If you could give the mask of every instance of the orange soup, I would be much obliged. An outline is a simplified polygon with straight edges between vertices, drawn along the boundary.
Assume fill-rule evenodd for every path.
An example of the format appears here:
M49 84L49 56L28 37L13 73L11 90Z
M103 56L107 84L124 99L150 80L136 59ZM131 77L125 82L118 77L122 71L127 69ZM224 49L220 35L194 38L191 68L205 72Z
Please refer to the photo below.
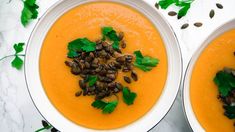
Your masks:
M195 114L198 120L204 129L208 132L235 132L234 121L235 120L231 120L224 116L224 110L222 106L223 105L217 97L219 95L218 88L213 80L217 72L221 70L225 67L235 68L235 58L234 54L235 48L235 28L233 30L226 32L212 41L206 49L202 53L196 63L193 71L191 80L190 89L190 94L192 106Z
M122 127L131 123L140 118L150 110L159 98L164 87L167 76L167 56L163 41L159 33L151 22L139 12L132 8L121 4L109 2L98 2L81 5L69 11L59 18L51 28L48 33L45 39L41 50L40 63L40 73L43 86L48 97L52 103L62 115L79 125L90 128L97 129L112 129ZM122 73L119 74L118 81L129 88L137 94L137 97L133 105L127 106L122 100L122 96L118 94L120 100L117 107L113 113L109 114L103 114L98 110L92 107L91 104L94 100L94 97L90 96L85 96L75 97L74 93L80 89L78 82L79 77L71 74L69 68L64 63L67 58L67 46L69 42L78 38L82 38L86 37L91 40L94 41L101 38L101 27L112 26L115 30L124 32L127 46L122 52L132 54L136 50L140 50L144 54L159 59L160 63L149 72L144 72L136 68L135 69L138 75L139 81L128 84L121 78Z

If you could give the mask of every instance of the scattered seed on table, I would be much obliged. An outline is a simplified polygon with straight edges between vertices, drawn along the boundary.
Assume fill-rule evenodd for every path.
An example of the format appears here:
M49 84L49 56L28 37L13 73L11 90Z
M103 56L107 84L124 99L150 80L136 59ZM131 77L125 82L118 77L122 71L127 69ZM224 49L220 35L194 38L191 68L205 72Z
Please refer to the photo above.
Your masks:
M156 2L155 6L158 10L159 8L159 4L157 3Z
M197 27L201 27L203 24L201 22L197 22L193 24L195 25L193 26Z
M172 11L168 12L169 17L170 16L174 16L178 14L174 11Z
M212 19L214 17L215 13L216 12L212 9L209 14L210 18Z
M186 23L182 25L181 28L182 29L186 29L189 25L190 24Z
M219 3L216 3L217 8L222 9L223 9L223 5Z

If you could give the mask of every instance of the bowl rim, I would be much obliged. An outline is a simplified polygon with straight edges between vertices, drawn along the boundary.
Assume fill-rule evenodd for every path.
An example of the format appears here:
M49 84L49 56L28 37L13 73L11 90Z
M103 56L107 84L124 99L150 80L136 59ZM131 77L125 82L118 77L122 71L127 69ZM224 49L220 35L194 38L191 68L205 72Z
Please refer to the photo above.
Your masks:
M197 118L193 111L192 105L190 99L190 94L189 96L190 91L190 87L189 85L191 80L192 72L194 68L195 64L203 51L205 50L212 41L224 33L230 30L235 28L235 19L230 19L230 20L224 23L212 31L205 39L197 49L196 49L188 63L185 74L183 80L183 88L181 91L181 95L184 114L186 118L187 122L191 129L192 130L198 132L205 132L205 130L197 119Z
M176 85L176 89L173 95L172 96L173 99L168 106L167 110L165 110L164 114L161 115L160 118L149 130L153 129L156 125L160 123L160 122L167 114L170 110L174 103L178 94L180 86L181 86L183 73L183 65L181 49L179 43L178 39L173 29L166 19L162 16L160 12L155 9L145 1L143 0L139 0L140 3L144 4L150 8L151 8L152 11L157 12L157 14L162 20L167 27L170 32L169 34L172 34L172 38L175 42L175 50L178 52L175 54L179 55L179 75L178 80L179 80ZM58 126L48 120L45 115L41 112L39 107L33 98L34 98L31 93L31 92L28 79L27 77L28 71L27 66L28 68L28 53L29 45L30 45L32 38L34 35L37 29L40 25L44 18L57 6L66 1L67 0L59 0L46 10L43 14L38 20L31 33L27 43L26 50L26 54L24 66L25 82L26 80L27 89L29 93L31 99L34 105L43 118L47 120L51 124L54 126ZM107 2L108 1L102 0L86 0L89 2L81 2L82 4L92 2L103 1ZM109 0L108 2L115 2L120 3L126 5L125 1L129 1L128 0L124 0L124 2L120 2L116 0ZM143 12L136 8L132 7L133 8L140 12L142 14L154 24L152 20L146 16ZM104 131L102 130L98 130L87 128L85 129L90 129L90 131ZM164 88L165 89L168 78L169 77L167 77ZM128 126L136 122L136 121L133 122L127 125ZM149 111L143 116L148 115ZM77 5L73 7L73 8L80 5L80 4ZM113 131L113 129L109 130L107 131ZM161 97L160 96L158 100L160 100ZM155 105L156 105L158 101L157 100ZM135 1L133 0L129 0L130 1ZM70 9L66 11L66 12L70 10L71 8ZM160 32L161 36L163 35ZM167 51L167 55L168 57L168 53ZM168 65L168 69L169 71L169 67ZM153 107L150 109L153 109L154 105ZM139 121L142 117L139 119L138 119ZM78 125L81 127L84 127L82 126ZM169 61L168 64L169 66Z

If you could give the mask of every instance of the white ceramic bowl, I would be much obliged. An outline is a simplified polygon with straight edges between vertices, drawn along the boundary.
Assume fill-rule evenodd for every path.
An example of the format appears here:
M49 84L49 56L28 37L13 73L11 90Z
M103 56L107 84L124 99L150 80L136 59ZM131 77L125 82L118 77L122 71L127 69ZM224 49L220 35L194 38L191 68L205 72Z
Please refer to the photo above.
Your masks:
M194 113L192 107L190 100L190 82L193 69L195 64L198 59L198 58L202 52L208 45L213 40L225 32L235 28L235 19L234 19L230 21L221 26L214 31L202 44L196 52L191 59L189 64L187 68L186 74L184 80L184 87L182 93L183 91L183 103L186 116L191 127L193 131L198 132L203 132L205 131L203 127L201 126Z
M72 8L88 2L107 1L107 0L62 0L64 1L60 1L50 8L41 18L35 27L28 42L26 52L25 65L25 69L26 81L28 86L28 90L33 101L38 110L44 118L50 122L50 123L61 131L66 132L72 132L99 131L96 130L85 128L74 123L69 120L60 113L52 104L49 100L44 90L40 80L39 69L39 60L40 50L43 43L45 37L48 31L53 24L59 17ZM153 107L148 113L138 120L124 127L107 131L147 131L154 127L164 117L171 107L176 97L179 87L181 79L182 73L182 62L180 50L176 37L170 26L162 16L151 6L141 0L108 0L114 2L121 3L132 7L136 9L145 15L149 19L150 19L155 26L159 31L164 41L167 52L168 60L168 75L164 89L159 99Z

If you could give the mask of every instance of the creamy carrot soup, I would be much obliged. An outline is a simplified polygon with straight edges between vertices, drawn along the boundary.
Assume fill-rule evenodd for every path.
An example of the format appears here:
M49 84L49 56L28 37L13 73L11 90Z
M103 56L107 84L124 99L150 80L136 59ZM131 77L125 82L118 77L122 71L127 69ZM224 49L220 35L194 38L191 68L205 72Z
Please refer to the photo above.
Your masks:
M234 120L231 120L224 116L224 111L222 103L217 97L219 93L216 85L213 80L217 72L221 70L225 67L235 68L235 58L234 54L235 48L235 30L233 30L226 32L212 41L206 49L202 53L196 63L192 75L190 89L190 94L192 106L195 114L198 120L204 129L208 132L234 132L235 128L234 127Z
M40 61L40 70L41 80L47 95L50 100L60 113L70 120L82 126L95 129L112 129L122 127L131 123L138 119L148 112L156 102L160 96L164 86L167 76L167 57L165 48L163 42L159 33L151 22L143 15L130 7L116 3L106 2L100 2L98 3L90 3L79 6L69 11L59 18L51 28L44 41L41 52ZM139 79L137 82L129 84L127 83L121 78L123 73L119 73L117 80L126 86L130 87L138 95L133 105L127 106L123 101L119 101L118 105L114 112L110 114L103 114L97 109L90 106L94 99L95 98L86 96L76 97L74 95L79 88L78 83L78 76L71 75L69 68L65 66L64 61L67 60L67 46L69 42L78 38L86 37L91 40L94 41L101 37L101 26L110 26L125 33L125 40L128 46L122 50L126 53L133 54L133 51L140 50L143 54L158 58L160 62L157 67L149 72L144 72L136 68L135 69L138 75ZM122 100L122 96L118 94L120 100Z

